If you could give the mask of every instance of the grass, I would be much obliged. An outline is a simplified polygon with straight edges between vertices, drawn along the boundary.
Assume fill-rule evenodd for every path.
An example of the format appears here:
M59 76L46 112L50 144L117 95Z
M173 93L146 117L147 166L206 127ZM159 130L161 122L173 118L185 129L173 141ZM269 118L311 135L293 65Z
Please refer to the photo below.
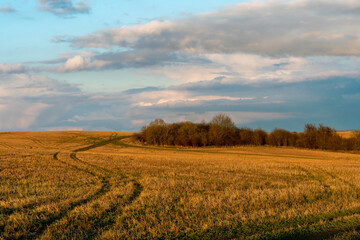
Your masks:
M124 138L131 133L87 132L71 131L67 132L21 132L0 134L0 239L228 239L358 239L360 234L360 157L355 154L288 148L256 147L190 148L158 147L135 145Z

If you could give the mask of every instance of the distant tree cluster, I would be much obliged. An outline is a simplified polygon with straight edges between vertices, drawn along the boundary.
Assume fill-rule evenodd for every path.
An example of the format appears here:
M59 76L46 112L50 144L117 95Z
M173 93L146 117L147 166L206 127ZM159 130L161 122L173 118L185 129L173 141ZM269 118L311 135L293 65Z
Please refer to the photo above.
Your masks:
M222 146L251 145L290 146L302 148L333 150L360 150L360 131L355 131L352 138L343 138L337 134L336 130L326 126L320 125L317 127L311 124L306 124L303 133L292 132L282 129L274 129L270 134L259 128L254 130L249 128L237 128L229 116L222 114L218 114L208 123L200 123L184 122L167 124L163 119L156 119L148 125L143 127L140 133L135 135L136 139L146 144L157 145L199 146Z

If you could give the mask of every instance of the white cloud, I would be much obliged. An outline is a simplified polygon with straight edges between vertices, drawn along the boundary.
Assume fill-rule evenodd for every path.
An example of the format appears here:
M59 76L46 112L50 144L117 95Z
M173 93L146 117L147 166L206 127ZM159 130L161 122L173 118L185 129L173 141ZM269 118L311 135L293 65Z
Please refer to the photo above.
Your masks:
M66 61L64 70L67 71L81 70L84 69L85 65L85 62L83 57L78 55L71 58Z
M109 64L108 62L100 60L93 59L93 57L91 56L85 56L78 55L71 57L66 61L64 65L59 67L58 70L61 72L69 72L85 70L93 70L102 68Z
M136 105L144 107L147 107L159 105L180 105L182 106L194 103L198 105L203 102L210 101L222 100L233 101L243 101L252 100L255 98L249 97L241 97L219 96L208 95L202 96L189 96L189 94L184 94L183 92L169 91L161 91L157 92L153 92L145 94L141 94L141 99L144 99L146 94L151 102L146 102L142 101L135 104Z
M111 120L115 120L117 119L115 116L105 112L106 113L102 112L98 113L99 112L91 112L91 113L85 116L76 115L69 119L65 121L71 122L88 121L98 121Z

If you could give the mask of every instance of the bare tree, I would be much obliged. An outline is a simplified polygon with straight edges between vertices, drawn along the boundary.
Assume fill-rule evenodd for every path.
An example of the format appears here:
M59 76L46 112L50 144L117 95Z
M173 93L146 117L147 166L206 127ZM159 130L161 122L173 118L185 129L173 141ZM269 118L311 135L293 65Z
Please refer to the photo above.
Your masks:
M234 145L234 144L236 140L236 133L237 129L234 123L231 119L230 117L225 114L220 113L220 114L215 115L211 121L210 122L209 137L211 142L215 145L221 146L222 145Z

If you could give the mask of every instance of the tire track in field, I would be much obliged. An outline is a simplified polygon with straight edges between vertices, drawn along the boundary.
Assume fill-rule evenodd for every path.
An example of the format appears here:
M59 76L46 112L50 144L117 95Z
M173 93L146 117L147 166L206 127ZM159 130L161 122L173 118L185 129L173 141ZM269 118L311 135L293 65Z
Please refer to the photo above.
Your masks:
M10 207L4 207L0 206L0 213L5 220L7 219L13 214L17 212L29 213L34 209L37 207L41 206L41 205L49 203L51 201L44 201L36 203L37 202L25 204L21 206L17 207L13 207L9 208ZM74 165L69 164L66 162L59 159L58 156L59 152L53 154L53 159L54 159L60 162L81 171L83 169L81 169ZM2 232L4 232L6 225L0 225L0 237ZM51 200L52 204L53 203L61 202L61 200ZM52 219L56 219L58 217L53 217L53 218L46 221L47 222L52 222ZM34 236L34 234L32 233L28 235L30 236ZM24 155L20 157L29 157L26 155ZM10 155L12 154L6 154L8 155L3 155L5 156ZM31 157L34 155L28 155ZM83 201L85 200L81 200L79 201ZM40 226L36 226L34 227L38 227ZM2 170L1 168L0 171ZM73 205L72 203L71 206ZM41 231L41 226L40 229Z
M53 159L62 163L77 170L78 171L86 173L91 175L100 179L102 184L101 188L87 198L76 201L70 204L70 206L61 210L59 214L55 216L53 216L48 219L39 223L42 225L37 229L35 235L34 234L30 234L31 238L37 238L41 236L46 230L49 226L53 224L57 221L67 216L71 211L75 209L75 208L88 203L99 198L109 192L111 186L109 181L105 178L97 176L95 173L87 169L74 165L62 160L58 157L59 152L53 154Z
M87 203L93 200L97 199L107 193L110 188L106 182L102 181L102 185L100 189L91 195L87 198L76 201L71 203L69 207L61 209L59 214L51 216L45 220L39 220L38 225L32 226L36 229L36 233L32 232L19 238L36 238L40 236L46 229L50 225L59 220L67 215L69 211L71 211L77 207ZM93 176L98 177L92 172L88 170L69 163L60 159L58 156L59 152L53 154L53 159L62 163L79 171L84 172ZM8 218L12 214L19 210L19 209L4 209ZM39 205L34 205L32 206L27 206L20 208L30 211ZM4 230L5 226L0 226L0 230ZM10 235L9 237L4 237L6 238L13 239Z
M102 219L103 223L96 226L94 226L94 231L86 236L87 239L92 239L96 237L99 233L101 229L110 229L115 223L115 219L117 214L121 214L120 211L123 207L129 205L137 199L141 193L143 189L140 183L135 180L137 179L129 179L129 177L122 173L115 174L114 172L110 170L84 160L80 159L76 154L78 152L82 152L99 147L112 143L116 141L126 137L118 137L112 134L108 140L107 140L74 150L70 155L71 159L75 161L79 162L92 168L97 170L97 171L93 171L76 166L61 160L58 157L59 151L53 155L54 159L62 162L80 171L88 173L101 179L102 187L95 194L88 198L77 202L58 216L50 221L45 223L37 234L37 237L39 237L52 225L69 215L71 211L76 208L96 200L104 196L112 190L113 186L111 182L111 177L120 177L125 180L124 184L132 183L134 187L132 194L128 197L122 206L118 206L118 203L113 204L110 208L105 210L102 214Z
M132 183L134 188L132 193L119 207L119 203L113 205L103 213L101 217L102 217L103 221L98 226L94 226L94 233L85 237L88 239L93 239L99 237L100 230L109 230L116 222L116 216L122 215L122 211L124 207L129 205L133 203L140 195L143 189L142 185L134 178L130 178L126 175L122 173L117 173L116 177L120 176L125 180L124 184ZM75 150L71 155L72 159L89 165L99 170L104 172L109 176L116 174L110 170L88 162L77 157L76 154L78 152L82 152L98 147L106 145L102 143L91 145L86 147ZM112 135L107 144L111 143L114 143L120 139L124 138L126 137L118 137Z

